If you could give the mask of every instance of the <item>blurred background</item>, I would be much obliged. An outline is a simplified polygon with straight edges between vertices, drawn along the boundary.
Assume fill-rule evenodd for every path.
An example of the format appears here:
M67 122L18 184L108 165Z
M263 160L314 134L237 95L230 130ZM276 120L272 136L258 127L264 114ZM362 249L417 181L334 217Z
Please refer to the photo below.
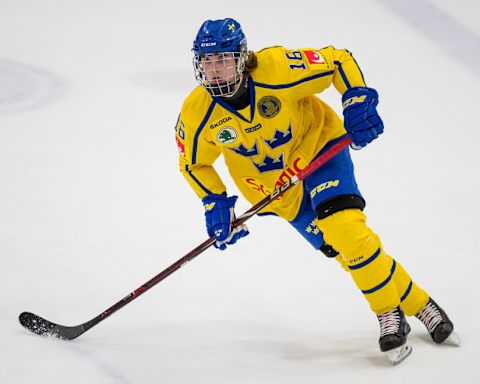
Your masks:
M0 0L0 383L173 383L402 383L406 380L425 383L478 382L480 373L475 352L479 338L480 311L477 304L479 255L479 157L478 88L480 84L480 3L476 0L429 0L253 1L165 2L150 0ZM390 367L378 350L378 322L351 280L336 263L315 251L285 222L273 217L254 217L248 223L251 235L223 254L212 248L141 297L73 342L63 342L30 335L18 324L18 315L26 309L64 325L77 325L94 317L207 239L201 204L178 171L174 128L183 100L196 85L192 68L191 44L203 20L232 17L241 22L251 50L279 44L290 48L335 46L350 49L362 69L368 85L378 90L385 133L375 144L353 154L360 189L366 198L369 224L381 237L386 250L401 262L421 286L448 311L464 344L459 349L433 345L420 322L411 318L413 355L398 367ZM340 96L333 87L319 96L341 114ZM231 194L238 192L229 179L222 159L216 164ZM251 206L240 197L236 212L242 213Z

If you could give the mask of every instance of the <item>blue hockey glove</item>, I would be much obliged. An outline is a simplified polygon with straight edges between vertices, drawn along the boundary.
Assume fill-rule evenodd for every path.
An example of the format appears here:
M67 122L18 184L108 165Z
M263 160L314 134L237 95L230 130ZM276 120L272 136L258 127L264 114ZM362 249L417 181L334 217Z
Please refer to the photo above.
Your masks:
M249 234L247 226L243 224L231 230L231 224L235 219L234 206L238 197L236 196L227 197L226 194L211 194L202 199L205 209L205 215L207 230L209 236L215 236L216 240L214 244L215 247L221 250L225 250L227 246L233 244L239 239Z
M383 132L384 128L383 123L376 109L378 102L378 94L375 89L366 87L354 87L347 90L343 95L342 100L344 119L344 126L352 141L351 147L354 149L360 149L375 139Z

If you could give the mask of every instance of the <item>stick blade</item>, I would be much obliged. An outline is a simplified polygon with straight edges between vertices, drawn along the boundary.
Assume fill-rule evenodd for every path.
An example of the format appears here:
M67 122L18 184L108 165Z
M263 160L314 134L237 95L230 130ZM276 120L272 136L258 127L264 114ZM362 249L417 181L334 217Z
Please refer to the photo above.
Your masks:
M82 334L85 330L82 325L73 327L69 327L56 324L45 319L39 316L29 312L24 312L19 315L19 321L22 326L28 330L36 334L43 336L49 337L53 337L65 340L70 340L75 338Z

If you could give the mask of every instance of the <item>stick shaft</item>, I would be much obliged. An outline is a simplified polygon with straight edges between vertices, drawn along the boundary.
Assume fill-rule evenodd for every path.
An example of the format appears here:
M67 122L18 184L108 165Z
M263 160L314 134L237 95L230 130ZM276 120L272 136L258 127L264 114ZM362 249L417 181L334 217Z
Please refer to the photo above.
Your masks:
M244 223L288 190L294 185L307 177L349 145L351 141L349 137L345 136L344 138L335 144L312 162L307 167L300 171L296 177L281 186L274 191L239 217L233 224L233 228ZM98 321L91 325L90 327L103 320L157 284L189 262L209 248L215 242L215 238L211 237L154 277L108 309L96 318Z
M64 339L70 340L76 338L114 313L150 289L209 248L215 242L215 238L211 237L202 243L165 269L94 318L82 324L73 327L65 326L53 323L29 312L25 312L20 315L20 323L34 333L41 334L49 334ZM326 151L290 180L275 190L273 192L236 219L231 225L235 227L244 223L300 181L304 179L349 145L350 139L345 137Z

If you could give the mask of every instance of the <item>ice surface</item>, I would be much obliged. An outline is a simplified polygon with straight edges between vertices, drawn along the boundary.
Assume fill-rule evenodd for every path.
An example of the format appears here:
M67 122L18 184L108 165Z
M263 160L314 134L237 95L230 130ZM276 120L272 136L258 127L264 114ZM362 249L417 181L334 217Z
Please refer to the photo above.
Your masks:
M453 41L478 41L479 1L402 1L410 5L418 3L423 12L401 12L386 1L309 1L297 3L268 0L236 3L217 0L191 3L181 2L102 0L65 1L1 0L0 5L0 357L0 383L125 383L227 383L296 383L477 383L480 377L477 353L479 338L479 183L478 179L480 130L478 112L479 62L465 63L466 51L454 56L438 28L448 29ZM413 355L394 368L377 351L378 323L349 277L333 262L314 252L286 223L272 217L253 217L248 223L251 235L227 252L207 251L144 295L73 342L54 340L27 333L18 322L18 315L26 310L63 325L76 325L94 317L205 240L202 207L177 170L177 151L174 141L174 127L182 101L194 84L190 48L194 36L203 19L233 16L242 23L252 50L278 44L292 47L333 45L353 52L369 84L380 92L380 110L386 126L384 137L367 149L354 153L358 181L367 201L368 224L380 234L385 247L449 313L464 344L459 348L434 345L418 321L411 318ZM340 97L331 89L322 96L340 113ZM237 192L220 161L218 165L231 193ZM250 207L244 200L238 199L239 213Z

